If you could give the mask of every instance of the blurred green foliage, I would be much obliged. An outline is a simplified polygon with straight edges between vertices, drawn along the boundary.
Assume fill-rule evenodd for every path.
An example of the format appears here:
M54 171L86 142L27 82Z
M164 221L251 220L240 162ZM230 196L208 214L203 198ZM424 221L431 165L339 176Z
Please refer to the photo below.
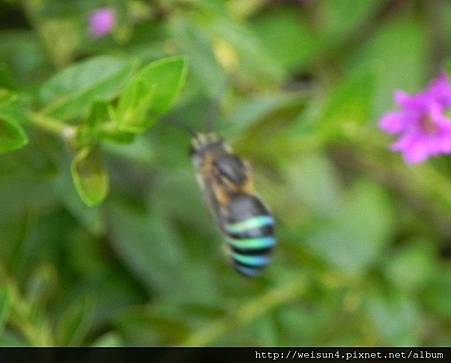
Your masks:
M95 0L1 0L0 5L0 342L1 346L41 345L80 345L103 346L144 345L366 345L448 345L451 340L451 161L444 156L412 169L388 149L390 140L377 129L377 119L393 106L393 90L418 91L439 72L451 50L451 5L448 1L354 0L286 1L244 0ZM262 279L244 279L230 268L221 251L222 239L202 201L187 152L190 137L170 122L175 120L202 132L208 111L226 85L220 104L220 115L215 127L254 166L258 191L277 217L279 245L270 268ZM111 35L92 39L87 31L89 13L102 5L116 10L118 23Z

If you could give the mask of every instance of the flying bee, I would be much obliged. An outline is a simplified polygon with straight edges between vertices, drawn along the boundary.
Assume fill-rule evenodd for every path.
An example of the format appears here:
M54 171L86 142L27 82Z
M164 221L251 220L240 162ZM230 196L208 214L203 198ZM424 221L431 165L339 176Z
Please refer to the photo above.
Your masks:
M227 252L236 270L246 276L258 276L271 261L271 253L276 243L274 232L275 221L269 210L255 193L250 165L234 154L230 146L214 134L204 134L200 133L194 135L192 141L192 158L199 182L211 211L225 239Z

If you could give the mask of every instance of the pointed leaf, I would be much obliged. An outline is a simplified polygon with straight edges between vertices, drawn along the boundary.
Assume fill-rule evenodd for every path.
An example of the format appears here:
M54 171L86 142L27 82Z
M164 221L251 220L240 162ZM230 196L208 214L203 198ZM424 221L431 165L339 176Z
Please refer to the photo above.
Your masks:
M105 230L105 220L99 209L87 207L76 193L74 193L73 186L73 179L70 172L66 166L68 162L65 159L60 161L60 169L61 171L53 181L51 186L61 202L77 221L81 225L87 230L94 235L101 235Z
M116 115L115 115L117 123L121 130L125 130L134 133L138 133L143 132L146 127L150 126L152 121L146 119L146 115L151 106L155 93L155 87L147 88L143 82L138 80L130 85L119 102L119 108Z
M8 120L4 118L0 118L0 154L11 152L21 148L28 143L28 139L24 131L20 125L12 120Z
M71 168L73 180L78 193L85 204L89 206L94 206L100 204L105 198L108 192L109 186L109 178L99 154L97 150L87 147L79 152L74 159Z
M104 100L109 100L115 97L128 79L132 70L132 66L129 62L109 56L100 56L74 65L57 74L44 84L40 90L39 97L41 104L44 105L44 111L56 117L63 119L68 119L80 116L87 113L90 107L95 101Z
M148 90L154 87L157 91L153 101L151 109L153 112L160 113L166 112L172 105L182 88L186 79L186 61L180 57L171 57L154 62L153 62L146 67L139 73L137 78L146 88Z
M58 340L58 345L63 346L73 346L80 345L83 341L92 323L93 315L93 303L88 299L84 299L81 301L75 301L64 313L57 327L57 332L56 336Z
M100 124L107 121L109 118L108 104L106 102L102 101L98 101L93 104L93 105L90 111L90 113L87 120L87 124L91 127L95 127Z
M18 125L27 123L29 121L26 115L26 106L24 100L19 98L17 94L5 89L0 89L0 117L14 123Z
M149 110L158 114L165 112L170 108L181 89L186 77L186 67L184 59L179 57L172 57L150 63L143 69L130 81L119 100L116 115L118 126L122 129L140 132L152 122L146 120L146 115Z

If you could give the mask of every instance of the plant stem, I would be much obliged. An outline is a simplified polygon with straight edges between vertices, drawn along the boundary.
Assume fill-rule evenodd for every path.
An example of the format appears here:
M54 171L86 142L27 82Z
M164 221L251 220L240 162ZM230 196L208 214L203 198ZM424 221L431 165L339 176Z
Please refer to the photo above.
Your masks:
M76 134L77 127L66 124L58 120L38 112L33 112L28 114L29 119L37 126L45 130L63 137L63 138L67 138L72 136Z
M265 315L275 308L288 303L294 300L304 293L307 289L308 285L305 278L299 277L295 282L291 282L285 285L270 290L258 298L252 300L237 310L235 314L226 316L210 324L191 335L185 340L180 343L180 346L207 346L230 331L240 326L248 324Z

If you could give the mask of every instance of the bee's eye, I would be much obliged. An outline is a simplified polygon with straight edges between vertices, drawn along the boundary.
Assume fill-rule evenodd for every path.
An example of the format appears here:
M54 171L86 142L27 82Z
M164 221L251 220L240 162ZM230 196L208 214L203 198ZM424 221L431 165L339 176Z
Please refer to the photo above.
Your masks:
M215 164L220 176L235 184L240 184L244 183L247 177L246 172L246 168L243 162L238 158L232 155L225 155L218 159Z

